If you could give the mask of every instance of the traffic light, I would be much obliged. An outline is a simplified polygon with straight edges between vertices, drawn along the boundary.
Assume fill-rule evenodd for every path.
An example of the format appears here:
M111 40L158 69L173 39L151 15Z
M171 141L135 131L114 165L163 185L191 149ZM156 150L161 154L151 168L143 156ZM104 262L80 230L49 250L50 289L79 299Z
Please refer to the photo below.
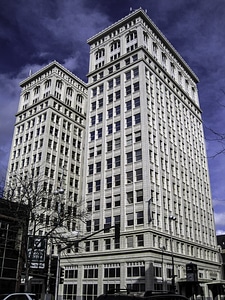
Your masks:
M115 242L118 243L120 242L120 223L116 223L115 226Z
M64 268L60 267L60 284L63 284L64 282Z

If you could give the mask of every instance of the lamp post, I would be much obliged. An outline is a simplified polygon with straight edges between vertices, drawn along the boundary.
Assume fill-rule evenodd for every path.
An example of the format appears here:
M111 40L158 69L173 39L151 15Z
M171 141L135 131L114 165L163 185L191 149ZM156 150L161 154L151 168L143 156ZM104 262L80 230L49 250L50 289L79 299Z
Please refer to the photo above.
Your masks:
M59 284L60 268L60 252L58 248L57 249L58 253L57 258L57 266L56 277L55 294L55 300L59 299L58 298L58 288ZM55 191L54 195L59 195L60 201L59 200L58 211L58 223L57 225L58 227L61 226L61 206L62 198L61 200L63 193L64 195L64 190L60 185L60 189Z
M172 283L171 290L171 291L175 293L176 289L175 282L175 278L174 261L173 245L172 230L171 222L176 220L176 217L171 215L170 217L169 215L169 224L170 240L171 255L172 265L172 278L171 285Z
M161 271L162 273L162 288L164 291L164 269L163 265L164 263L164 259L163 254L164 256L164 250L165 252L166 248L167 247L164 246L160 247L160 248L162 252L162 263L161 261L162 265Z

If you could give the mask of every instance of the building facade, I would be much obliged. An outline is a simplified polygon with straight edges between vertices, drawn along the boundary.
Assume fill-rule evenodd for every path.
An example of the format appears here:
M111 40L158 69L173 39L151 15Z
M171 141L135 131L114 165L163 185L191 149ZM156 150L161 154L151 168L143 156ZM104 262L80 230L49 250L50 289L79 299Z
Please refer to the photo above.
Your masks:
M24 181L33 182L33 186L37 186L37 193L34 192L35 188L29 186L32 190L28 196L32 196L36 202L42 195L41 204L36 203L37 208L35 212L35 221L29 223L29 230L28 234L35 238L35 236L42 237L49 236L49 226L56 221L59 208L75 213L82 193L83 163L83 149L85 133L87 92L86 84L57 62L52 62L41 70L31 75L21 83L21 92L10 156L6 181L6 190L12 190L13 183L18 184L17 194L17 198L11 200L22 201L27 197L20 198ZM45 292L46 286L43 285L47 278L34 281L38 287L32 290L39 293ZM77 230L78 225L74 217L66 223L68 231L72 232ZM53 254L57 254L58 245L53 244L51 251ZM34 272L39 273L34 268ZM51 213L55 210L55 214Z
M129 289L137 291L175 289L189 296L198 295L213 296L208 285L203 283L220 279L220 272L207 164L200 108L197 88L198 78L143 10L140 8L88 40L90 47L90 60L88 78L88 98L84 169L83 199L91 217L83 227L87 235L97 233L81 243L77 253L66 253L66 257L62 258L61 263L65 269L65 281L59 292L67 299L73 294L84 299L92 298L111 289ZM186 264L192 262L197 265L199 283L193 291L186 279ZM98 232L107 224L112 227L120 223L120 241L114 238L114 227L108 232Z

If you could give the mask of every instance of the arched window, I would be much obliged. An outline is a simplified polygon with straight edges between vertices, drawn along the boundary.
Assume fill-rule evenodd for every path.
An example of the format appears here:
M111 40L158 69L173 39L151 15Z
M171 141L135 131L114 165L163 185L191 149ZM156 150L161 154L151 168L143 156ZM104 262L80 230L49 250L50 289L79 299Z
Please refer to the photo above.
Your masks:
M45 89L51 86L51 79L47 79L49 80L46 80L45 85L44 83Z
M105 53L105 49L99 49L96 53L96 60L100 59L100 58L104 57Z
M81 94L77 94L76 100L81 103L82 103L83 99L83 96Z
M61 89L63 84L61 80L57 80L56 83L56 87L59 89Z
M134 31L130 32L128 35L127 33L126 39L127 44L128 43L137 39L137 31Z
M70 96L74 95L73 94L73 89L70 87L68 87L66 91L66 94Z
M110 51L113 52L115 50L120 48L120 40L118 40L114 41L113 43L111 43L110 47Z
M36 86L33 91L34 92L34 96L35 95L39 94L40 90L40 86Z

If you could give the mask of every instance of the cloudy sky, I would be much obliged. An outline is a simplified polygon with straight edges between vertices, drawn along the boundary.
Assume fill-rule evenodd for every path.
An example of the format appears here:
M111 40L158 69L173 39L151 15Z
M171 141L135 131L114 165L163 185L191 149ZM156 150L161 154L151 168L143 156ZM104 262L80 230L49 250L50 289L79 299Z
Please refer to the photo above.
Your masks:
M9 0L5 1L1 0L0 5L0 137L0 176L4 176L8 161L20 91L19 83L29 75L29 71L35 72L52 61L56 60L85 81L88 70L89 48L86 41L95 34L128 14L131 6L134 9L141 7L146 10L149 16L169 40L201 80L198 87L204 125L212 193L217 233L220 234L225 233L225 156L223 152L225 145L225 13L225 0L104 0Z

